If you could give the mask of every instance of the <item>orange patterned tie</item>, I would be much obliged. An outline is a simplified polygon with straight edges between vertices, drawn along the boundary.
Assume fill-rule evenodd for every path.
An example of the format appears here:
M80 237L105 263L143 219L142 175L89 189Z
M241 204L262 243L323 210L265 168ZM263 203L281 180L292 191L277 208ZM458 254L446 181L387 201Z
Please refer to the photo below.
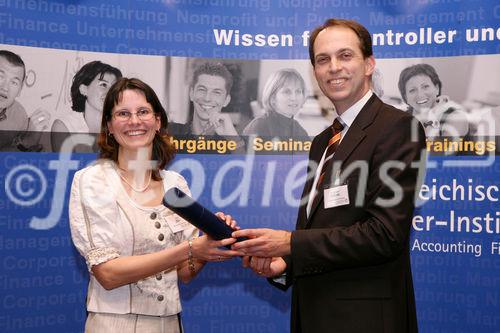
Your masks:
M339 121L337 117L334 122L332 127L333 135L329 140L326 152L324 161L318 181L316 185L316 190L319 191L324 177L326 172L331 166L332 157L336 150L338 146L341 139L341 133L344 127Z
M332 158L339 144L341 137L341 132L344 127L337 118L334 122L332 128L332 136L329 140L321 172L316 185L316 193L312 203L311 209L317 205L319 200L320 196L318 195L321 188L321 185L324 179L323 179L328 168L331 168L333 158Z

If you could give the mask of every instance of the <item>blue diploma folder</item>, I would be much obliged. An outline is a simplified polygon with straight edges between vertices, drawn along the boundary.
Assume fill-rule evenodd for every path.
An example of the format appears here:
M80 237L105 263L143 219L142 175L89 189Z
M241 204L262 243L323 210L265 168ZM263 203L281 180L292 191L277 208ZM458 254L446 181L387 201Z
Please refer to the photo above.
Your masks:
M200 204L177 187L173 187L166 192L163 198L163 205L165 206L214 239L219 240L232 237L231 236L233 229L209 210ZM241 237L236 240L241 241L246 239L245 237Z

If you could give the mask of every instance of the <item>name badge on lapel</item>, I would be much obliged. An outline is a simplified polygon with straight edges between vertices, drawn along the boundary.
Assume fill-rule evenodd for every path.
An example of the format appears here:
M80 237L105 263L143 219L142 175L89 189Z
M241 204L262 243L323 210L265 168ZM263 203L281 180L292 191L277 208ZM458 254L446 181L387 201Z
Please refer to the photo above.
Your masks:
M335 179L333 186L329 188L324 188L324 209L332 208L349 204L348 185L346 184L340 184L340 172L338 172Z
M189 223L187 222L183 219L176 215L172 215L167 217L167 223L173 234L174 233L185 230L188 226L189 228Z

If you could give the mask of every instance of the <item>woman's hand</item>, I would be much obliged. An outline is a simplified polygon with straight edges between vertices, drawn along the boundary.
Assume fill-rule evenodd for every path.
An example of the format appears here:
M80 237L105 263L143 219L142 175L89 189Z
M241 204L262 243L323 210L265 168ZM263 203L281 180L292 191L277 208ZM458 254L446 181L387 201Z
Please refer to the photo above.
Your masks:
M229 238L221 240L215 240L207 235L204 235L193 240L192 241L192 247L193 257L205 261L224 261L232 258L236 256L242 256L242 253L234 250L222 249L222 247L228 246L236 242L236 238ZM217 212L215 215L223 221L234 230L239 230L240 228L234 219L232 219L231 215L227 215L222 212Z
M218 217L234 230L239 230L240 228L237 224L237 222L233 219L232 219L231 215L227 215L222 212L218 212L214 214Z
M229 238L221 240L215 240L211 238L207 235L202 236L192 240L192 249L193 257L200 260L207 261L224 261L232 258L236 256L241 256L242 253L233 250L221 249L221 248L232 244L237 240L233 238Z

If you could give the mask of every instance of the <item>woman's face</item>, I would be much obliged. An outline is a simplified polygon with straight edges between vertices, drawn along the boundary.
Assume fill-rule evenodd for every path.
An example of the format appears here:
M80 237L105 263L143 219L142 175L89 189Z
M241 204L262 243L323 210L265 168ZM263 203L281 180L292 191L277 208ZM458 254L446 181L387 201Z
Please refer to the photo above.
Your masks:
M112 84L116 82L117 79L115 75L110 73L104 73L101 79L101 74L98 74L88 86L82 85L84 89L83 93L87 98L87 103L93 108L101 112L102 112L103 105L105 97Z
M133 150L143 147L151 147L156 131L160 129L161 123L160 118L154 114L153 107L147 101L144 94L140 91L136 90L126 90L123 91L121 100L113 107L111 120L108 123L108 129L120 146L120 149Z
M288 80L282 87L278 89L272 101L272 106L274 107L275 111L279 113L289 117L293 117L302 107L305 101L304 92L299 82L295 80Z
M407 102L411 107L417 111L421 111L427 109L431 109L435 105L437 97L439 93L439 87L433 84L429 76L422 74L414 76L407 81L405 89L406 89L406 96Z

